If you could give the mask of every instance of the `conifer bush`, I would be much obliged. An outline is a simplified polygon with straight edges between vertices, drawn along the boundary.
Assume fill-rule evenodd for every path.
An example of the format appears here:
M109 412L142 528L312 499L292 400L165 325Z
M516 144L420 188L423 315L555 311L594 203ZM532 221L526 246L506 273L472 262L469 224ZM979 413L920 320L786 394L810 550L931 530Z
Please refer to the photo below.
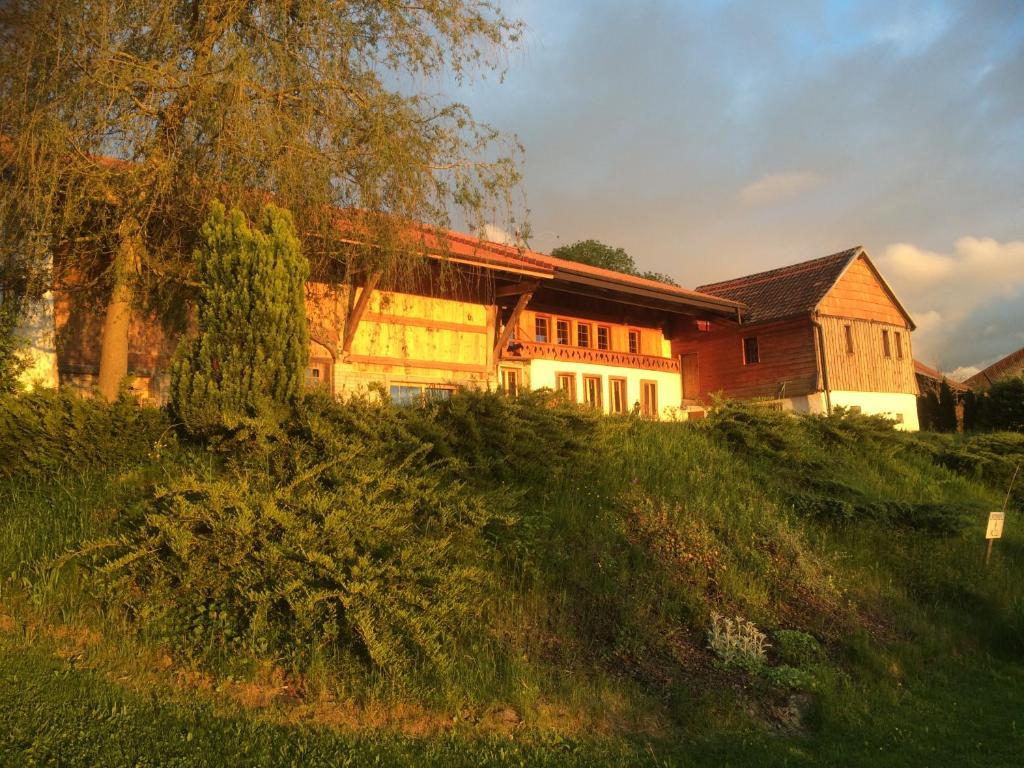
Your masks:
M197 337L181 345L172 368L171 403L174 413L191 433L200 436L272 432L303 394L304 372L308 358L308 333L305 311L305 282L309 272L308 262L302 254L289 211L266 204L256 226L252 226L240 210L226 211L222 204L215 202L201 232L201 244L194 253L196 275L199 283Z
M126 397L109 404L101 400L81 397L71 392L40 389L29 393L0 396L0 477L50 477L62 471L80 472L92 469L108 469L150 461L159 446L173 439L169 429L170 423L164 411L152 408L143 408Z
M419 673L443 673L455 657L456 639L482 609L489 591L487 526L496 516L484 498L465 489L443 469L424 460L427 447L420 445L399 462L355 438L325 457L306 450L280 463L292 465L286 475L259 471L255 464L208 476L187 472L159 488L144 515L121 536L92 542L80 554L94 558L94 583L105 602L182 653L207 662L235 653L257 658L274 657L300 665L313 658L366 659L398 680L410 681Z

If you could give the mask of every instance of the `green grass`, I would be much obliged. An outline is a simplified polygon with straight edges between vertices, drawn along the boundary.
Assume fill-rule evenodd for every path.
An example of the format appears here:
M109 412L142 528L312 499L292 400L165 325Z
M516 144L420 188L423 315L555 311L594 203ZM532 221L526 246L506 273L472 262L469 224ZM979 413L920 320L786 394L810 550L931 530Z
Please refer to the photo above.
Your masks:
M800 419L734 407L699 425L604 419L549 403L470 395L430 411L312 406L304 426L275 454L225 456L174 437L162 415L118 405L108 420L101 408L63 402L60 420L44 418L50 401L20 400L0 417L18 421L17 444L0 443L0 763L72 765L820 765L1017 765L1023 746L1018 719L1024 710L1024 532L1019 523L1024 497L1016 493L990 568L983 567L985 514L1002 505L1008 474L1024 450L1020 436L902 436L869 419ZM253 488L284 484L303 450L326 456L352 451L397 468L415 445L433 462L451 500L474 499L511 522L487 529L488 545L457 554L485 572L471 621L451 629L443 677L427 664L399 675L370 661L352 644L244 645L229 653L167 642L165 629L122 606L142 605L129 579L115 601L99 590L89 557L54 569L55 559L98 537L132 536L153 507L156 487L171 487L186 474L218 483L240 470ZM764 675L724 669L707 649L704 634L711 611L748 617L764 630L802 630L822 641L825 657L800 671L806 690L795 695ZM285 681L295 695L260 705L230 693L245 685L265 686ZM305 712L318 702L347 707L342 729ZM48 447L45 464L22 444L36 431ZM509 708L520 721L513 727L492 716ZM104 444L81 453L90 432L102 435ZM186 605L195 595L171 589L163 594ZM335 498L314 490L290 504ZM805 704L802 718L784 716L794 700Z

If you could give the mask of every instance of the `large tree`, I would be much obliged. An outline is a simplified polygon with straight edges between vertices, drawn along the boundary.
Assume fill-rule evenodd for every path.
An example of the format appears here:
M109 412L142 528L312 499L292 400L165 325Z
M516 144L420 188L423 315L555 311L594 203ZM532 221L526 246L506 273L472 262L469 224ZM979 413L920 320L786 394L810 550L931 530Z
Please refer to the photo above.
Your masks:
M9 0L0 5L0 223L3 261L41 291L49 283L49 261L101 296L105 313L100 361L100 392L110 399L126 373L129 318L132 307L164 287L188 281L192 245L211 198L254 214L268 195L293 212L314 270L338 258L348 279L361 270L393 267L411 246L403 236L411 220L443 226L456 214L471 227L510 213L510 193L517 182L516 145L473 119L465 106L420 92L449 78L458 83L481 67L498 68L502 51L517 41L521 28L489 0L430 0L424 3L366 0ZM336 209L359 211L358 238L338 227Z
M560 258L674 285L679 285L673 278L663 273L651 271L639 271L633 259L623 248L610 246L596 240L590 239L559 247L552 250L551 255Z

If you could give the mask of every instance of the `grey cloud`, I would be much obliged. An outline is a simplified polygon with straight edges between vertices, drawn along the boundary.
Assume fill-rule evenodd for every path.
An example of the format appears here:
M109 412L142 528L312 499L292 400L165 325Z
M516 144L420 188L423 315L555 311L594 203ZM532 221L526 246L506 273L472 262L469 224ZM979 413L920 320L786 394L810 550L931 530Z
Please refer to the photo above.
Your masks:
M512 57L506 84L476 87L464 95L479 116L520 136L526 148L525 183L537 249L592 236L627 249L643 267L670 273L687 286L817 256L861 243L876 254L897 242L940 251L966 235L1005 241L1024 239L1024 32L1024 7L1018 2L792 3L728 2L688 3L598 1L587 4L519 4L531 27L525 51ZM826 180L819 187L760 206L742 204L739 191L767 176L800 172ZM967 332L949 337L947 365L968 364L973 344ZM991 346L1011 346L1012 324L1021 318L997 302L991 311L1006 319Z

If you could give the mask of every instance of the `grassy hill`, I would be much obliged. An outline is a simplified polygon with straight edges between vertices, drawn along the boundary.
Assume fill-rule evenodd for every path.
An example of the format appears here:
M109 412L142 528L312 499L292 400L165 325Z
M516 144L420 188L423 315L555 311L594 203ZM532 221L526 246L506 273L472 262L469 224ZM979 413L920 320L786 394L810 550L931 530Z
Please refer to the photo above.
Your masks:
M1011 475L1024 456L1024 435L906 435L865 417L799 418L737 406L724 407L706 422L676 424L601 418L541 393L514 399L468 392L448 402L408 410L361 400L342 405L311 397L283 430L257 441L201 444L182 437L163 411L42 394L0 399L0 762L45 765L389 764L444 765L1015 765L1024 746L1023 480L1010 499L1006 531L986 569L983 532L988 511L1001 508Z

